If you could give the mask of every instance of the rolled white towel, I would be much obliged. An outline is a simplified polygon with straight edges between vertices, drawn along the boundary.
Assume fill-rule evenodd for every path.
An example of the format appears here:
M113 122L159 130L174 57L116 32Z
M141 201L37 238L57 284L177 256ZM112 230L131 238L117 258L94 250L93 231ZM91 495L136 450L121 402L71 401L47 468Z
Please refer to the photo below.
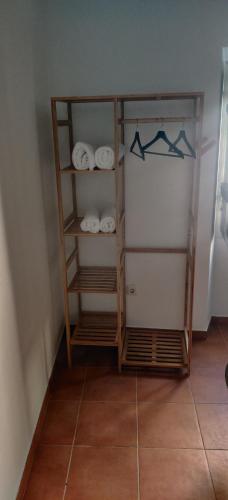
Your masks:
M111 208L107 208L102 212L100 220L100 231L104 232L105 233L112 233L115 231L116 227L116 211L114 207L109 207Z
M98 211L94 208L95 209L88 210L82 220L80 226L82 231L85 232L98 233L100 229L100 224L99 215Z
M99 147L95 152L95 160L96 166L100 168L101 169L112 169L114 166L115 157L113 145L106 145ZM119 161L123 157L125 152L125 148L123 144L121 144L119 150Z
M95 166L95 152L93 146L87 143L81 142L77 142L74 147L72 154L72 161L75 168L79 170L87 170L85 169L93 170Z

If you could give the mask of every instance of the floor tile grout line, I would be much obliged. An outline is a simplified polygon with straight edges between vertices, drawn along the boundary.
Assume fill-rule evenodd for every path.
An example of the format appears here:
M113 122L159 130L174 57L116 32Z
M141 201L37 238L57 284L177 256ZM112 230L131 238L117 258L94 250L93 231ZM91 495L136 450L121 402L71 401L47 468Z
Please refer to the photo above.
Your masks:
M200 424L198 415L197 410L196 403L194 397L194 396L191 385L191 380L190 380L189 381L189 387L193 400L193 401L195 412L196 417L197 421L200 434L203 445L203 449L205 450L205 446L203 437ZM190 376L189 378L190 379Z
M197 410L197 404L196 404L192 390L191 384L191 380L189 380L189 385L191 393L193 398L195 411L196 416L200 433L203 446L204 453L207 464L209 475L211 479L212 486L215 499L216 500L217 498L214 484L211 472L209 465L208 459L206 451L205 444L202 431L201 429L200 422Z
M96 448L103 449L107 448L120 449L137 449L137 445L123 445L103 444L76 444L75 443L74 448Z
M176 401L154 401L156 400L152 401L153 400L149 401L141 400L138 402L142 405L151 405L155 406L168 405L175 406L173 405L183 406L181 405L188 406L194 406L194 399L192 402ZM129 402L128 404L130 404Z
M138 403L145 405L161 405L165 404L174 405L183 405L194 406L194 404L201 405L201 406L206 405L217 405L215 406L223 405L228 406L228 400L223 402L215 402L211 401L205 402L195 401L191 402L183 401L148 401L142 400ZM123 405L135 406L135 402L134 401L130 401L108 400L90 400L83 398L83 402L90 403L92 404L95 403L119 404L125 406ZM65 402L80 403L81 399L52 399L51 401Z
M83 398L83 402L94 404L92 403L107 403L124 405L128 405L135 406L135 401L128 401L110 400L89 400L85 398ZM69 402L80 403L81 399L52 399L52 401L67 402ZM151 402L144 402L149 404ZM190 403L185 403L188 404L192 404ZM227 403L228 405L228 402Z
M209 473L211 480L213 488L215 499L216 500L218 500L218 497L217 497L214 483L212 475L210 468L209 462L208 460L207 451L209 450L205 449L204 450L207 464L209 472Z
M136 372L136 440L137 448L136 446L137 460L137 496L138 500L140 500L140 475L139 456L139 427L138 408L138 375Z
M75 428L71 449L66 475L64 488L62 500L66 499L65 498L68 484L69 476L72 460L73 453L75 444L77 431L79 419L80 410L82 405L85 388L87 373L87 366L85 370L83 385L82 388L81 396L78 407L77 415L76 419Z
M202 406L207 406L205 405L214 406L212 405L221 406L228 406L228 401L220 402L203 402L195 401L195 405Z
M198 415L197 406L195 403L195 409L197 417L198 424L200 429L201 436L204 448L204 452L208 468L209 473L211 480L214 494L215 498L215 500L217 499L217 497L214 484L213 479L210 468L207 453L207 451L205 447L205 443L204 441L202 432Z
M139 449L163 450L171 450L176 451L180 450L193 451L228 451L228 449L226 448L206 448L206 449L202 447L201 448L191 447L171 447L165 446L167 447L157 446L139 446ZM80 444L76 444L75 443L74 448L98 448L102 449L106 448L121 449L119 448L124 449L128 448L133 449L137 449L137 445L127 445L129 446L121 445L100 445L96 444L92 445ZM48 445L49 447L62 446L66 447L68 445ZM43 445L41 446L45 446L47 445Z

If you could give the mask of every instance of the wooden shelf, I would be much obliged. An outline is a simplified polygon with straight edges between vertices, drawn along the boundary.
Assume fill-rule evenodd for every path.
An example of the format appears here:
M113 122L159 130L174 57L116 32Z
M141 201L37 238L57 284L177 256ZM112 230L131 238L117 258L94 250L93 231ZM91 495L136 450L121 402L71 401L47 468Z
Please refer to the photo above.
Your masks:
M156 330L140 328L127 328L122 358L122 365L157 368L187 368L187 358L185 342L184 332L180 331L164 330Z
M73 334L70 341L72 345L86 345L109 346L117 346L117 314L108 312L109 313L97 312L83 312L80 316L79 322L75 326Z
M85 174L92 174L107 173L111 173L115 172L115 169L101 169L97 167L96 167L92 170L87 170L89 169L83 170L79 170L73 167L73 166L70 166L60 169L60 173L63 174L80 174L78 175Z
M66 235L73 236L92 237L111 237L116 235L116 231L112 233L107 233L99 232L97 233L83 232L80 227L80 224L83 218L84 217L78 217L64 230L64 234Z
M87 103L92 102L96 103L107 102L115 102L116 100L119 102L123 101L127 102L134 101L148 101L173 100L193 100L204 96L203 92L168 92L166 93L159 93L137 94L126 94L112 95L90 96L71 96L67 97L63 96L55 96L51 98L52 103L58 102L75 103Z
M116 268L112 267L80 267L78 272L77 272L68 288L68 292L73 293L104 293L115 294L117 291L117 277Z
M181 247L125 247L124 251L126 252L124 253L135 253L154 254L187 254L188 252L187 248Z

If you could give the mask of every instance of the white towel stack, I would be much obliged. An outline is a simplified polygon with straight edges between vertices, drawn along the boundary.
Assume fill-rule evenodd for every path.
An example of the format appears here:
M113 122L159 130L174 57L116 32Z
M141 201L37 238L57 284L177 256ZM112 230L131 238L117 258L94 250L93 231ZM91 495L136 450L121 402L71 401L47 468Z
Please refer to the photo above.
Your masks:
M100 221L98 211L94 208L95 209L88 210L83 218L80 225L81 229L83 232L98 233L100 229Z
M95 154L93 146L87 143L81 142L77 142L74 147L72 154L72 161L75 168L79 170L93 170L95 166Z
M109 207L111 208L107 208L102 212L100 220L100 231L104 233L112 233L115 231L116 227L116 212L114 207Z
M87 211L81 222L80 227L83 232L97 233L100 231L104 233L111 233L115 232L116 226L116 222L115 207L109 207L102 211L100 218L98 212L95 208Z
M114 148L113 145L105 145L98 148L95 151L92 145L82 142L77 142L74 147L72 154L72 160L74 167L78 170L93 170L96 166L101 169L110 170L114 168L115 158ZM119 162L125 154L125 148L122 143L119 150Z
M95 153L95 162L97 167L101 169L113 169L115 160L115 154L113 145L105 145L98 148ZM121 144L119 150L119 161L121 160L124 155L125 151L125 148L123 144Z

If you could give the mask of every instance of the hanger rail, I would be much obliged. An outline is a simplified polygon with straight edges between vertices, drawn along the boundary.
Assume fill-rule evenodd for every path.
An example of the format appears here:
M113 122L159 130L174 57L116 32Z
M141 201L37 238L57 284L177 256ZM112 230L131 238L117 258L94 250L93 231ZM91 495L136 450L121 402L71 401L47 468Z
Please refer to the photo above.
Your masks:
M192 122L196 121L195 118L191 117L144 117L138 118L127 118L123 119L121 118L118 120L119 124L127 123L131 124L138 123L159 123L178 122Z

